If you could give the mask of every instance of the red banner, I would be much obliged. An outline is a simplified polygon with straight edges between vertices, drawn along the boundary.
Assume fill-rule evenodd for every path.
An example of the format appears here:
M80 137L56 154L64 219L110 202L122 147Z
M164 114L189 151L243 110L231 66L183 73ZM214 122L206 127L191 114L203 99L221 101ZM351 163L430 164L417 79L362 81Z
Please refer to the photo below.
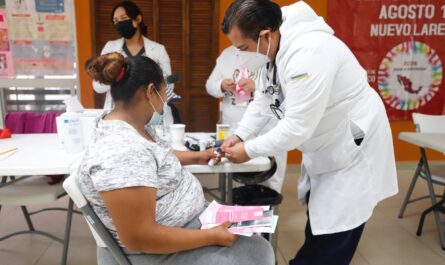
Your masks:
M367 70L369 83L376 89L385 103L389 118L393 120L404 120L411 119L411 112L419 112L427 114L445 114L445 88L442 64L445 60L445 0L360 0L334 1L330 0L329 5L328 22L336 32L336 36L343 40L351 49L363 67Z

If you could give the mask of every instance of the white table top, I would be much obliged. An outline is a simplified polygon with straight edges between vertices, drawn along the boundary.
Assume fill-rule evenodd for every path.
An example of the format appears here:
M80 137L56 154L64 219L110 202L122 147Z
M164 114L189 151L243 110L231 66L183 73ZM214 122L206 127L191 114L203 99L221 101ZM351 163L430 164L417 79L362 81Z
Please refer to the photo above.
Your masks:
M426 133L406 132L401 132L399 135L399 139L404 141L421 147L428 148L441 152L445 155L445 133Z
M75 168L71 167L80 159L83 153L69 154L59 145L57 134L15 134L9 139L0 139L0 152L13 148L18 148L18 150L9 156L0 155L0 176L40 175L47 175L70 174Z
M15 134L9 139L0 139L0 152L14 148L18 148L18 150L9 156L0 155L0 176L42 175L70 174L76 170L83 153L69 154L59 145L57 134ZM242 164L224 163L216 166L200 165L190 165L186 167L189 171L196 174L203 173L221 173L244 172L252 172L268 170L271 166L268 158L261 157Z

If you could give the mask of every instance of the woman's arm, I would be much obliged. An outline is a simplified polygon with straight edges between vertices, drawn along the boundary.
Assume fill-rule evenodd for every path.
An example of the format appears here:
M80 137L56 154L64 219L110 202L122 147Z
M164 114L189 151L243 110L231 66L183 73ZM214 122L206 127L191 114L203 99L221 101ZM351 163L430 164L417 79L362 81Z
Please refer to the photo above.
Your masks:
M217 154L215 154L215 148L211 148L204 151L194 152L196 151L178 151L174 150L174 154L176 155L180 162L183 166L187 165L198 164L206 165L209 161L210 159L214 158L215 160L215 164L219 163L220 159L221 159L221 155Z
M124 245L130 250L148 253L161 254L173 253L211 245L230 246L235 242L236 236L230 233L228 230L229 223L207 230L198 230L170 227L157 224L155 220L156 204L156 189L148 187L132 187L112 191L100 192L115 225L119 236Z

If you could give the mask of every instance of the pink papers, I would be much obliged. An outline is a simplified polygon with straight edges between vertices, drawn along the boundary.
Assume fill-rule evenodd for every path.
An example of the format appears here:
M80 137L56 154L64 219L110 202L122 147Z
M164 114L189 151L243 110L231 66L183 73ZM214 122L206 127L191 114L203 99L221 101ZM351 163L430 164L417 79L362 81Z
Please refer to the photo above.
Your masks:
M203 213L199 217L202 225L201 229L208 229L219 225L228 221L233 223L229 229L232 233L241 235L250 236L254 233L273 233L275 229L278 218L278 216L274 216L272 210L270 210L270 206L229 206L216 203L214 200Z

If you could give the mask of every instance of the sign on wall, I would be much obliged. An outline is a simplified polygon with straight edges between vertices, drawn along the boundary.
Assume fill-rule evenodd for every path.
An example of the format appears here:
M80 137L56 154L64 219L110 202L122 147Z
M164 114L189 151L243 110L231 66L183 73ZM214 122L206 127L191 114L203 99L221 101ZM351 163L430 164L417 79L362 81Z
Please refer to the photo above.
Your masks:
M445 59L445 0L368 0L364 1L356 0L350 1L329 1L329 8L328 21L335 31L337 36L347 44L357 57L363 67L367 70L369 83L376 89L385 103L389 118L393 120L410 120L412 112L419 112L427 114L445 114L445 81L443 77L443 63Z
M74 68L75 56L73 14L73 0L0 0L0 77L13 77L17 75L32 75L40 77L46 75L72 75L76 72Z

